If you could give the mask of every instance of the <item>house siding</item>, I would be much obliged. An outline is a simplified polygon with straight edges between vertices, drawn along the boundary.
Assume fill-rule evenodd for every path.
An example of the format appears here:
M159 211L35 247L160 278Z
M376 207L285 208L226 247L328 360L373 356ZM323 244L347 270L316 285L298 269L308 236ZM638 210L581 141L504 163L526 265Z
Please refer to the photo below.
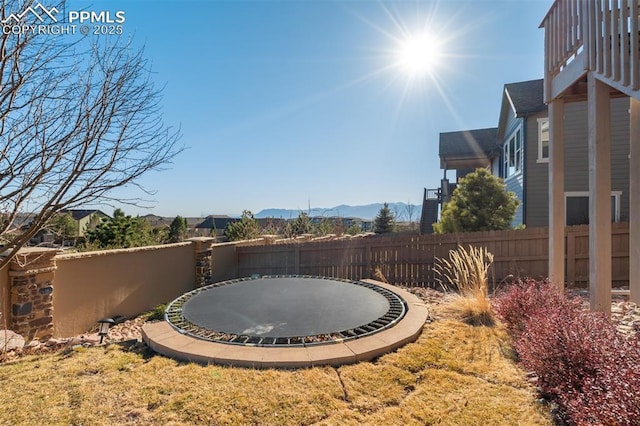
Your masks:
M492 173L504 179L506 189L514 193L521 201L511 225L518 226L523 224L529 227L548 227L549 203L549 166L547 161L538 162L538 120L548 117L548 112L536 94L529 94L530 99L525 108L519 104L521 113L532 111L525 116L517 117L508 96L504 95L500 116L498 131L498 143L502 149L497 157L493 158L490 167ZM589 185L587 100L565 103L564 120L565 192L575 192L588 193ZM629 161L629 97L611 98L611 192L620 194L618 217L620 221L629 221L629 178L630 174ZM522 145L523 167L522 172L505 178L504 165L504 145L520 125L522 130ZM459 169L459 176L465 170Z
M78 220L78 236L81 237L85 237L87 230L89 222L90 224L91 217L94 215L89 215Z
M586 102L566 104L565 109L565 192L589 192L587 106ZM629 118L629 98L617 98L611 100L611 159L612 163L611 174L611 191L622 191L620 206L620 220L628 220L629 202Z
M587 106L586 102L565 103L564 137L565 149L565 160L564 167L565 173L565 192L584 191L588 191L588 139L587 116Z
M505 172L504 167L502 167L502 176L504 179L506 188L507 191L514 192L518 199L523 200L524 194L524 170L521 172L511 176L504 178ZM523 118L517 118L514 113L510 113L506 125L506 129L501 144L502 148L512 134L523 122ZM524 204L521 202L516 211L512 224L513 228L514 227L524 224ZM523 128L522 140L523 146L526 147L527 143L526 136ZM503 163L504 160L504 151L502 151L500 158ZM523 161L523 168L526 167L526 153Z
M525 199L525 222L527 227L544 227L548 225L548 213L549 209L548 192L548 162L538 162L538 119L548 117L547 111L543 111L527 117L525 135L526 139L525 148L525 182L526 186Z
M622 191L620 203L620 221L629 221L629 205L630 163L629 159L630 151L630 120L629 113L630 103L629 98L624 98L612 99L611 117L612 139L611 153L612 161L612 191Z
M588 162L588 145L587 102L574 102L565 104L564 134L565 138L565 192L589 192ZM538 137L537 118L546 117L545 113L529 116L527 123L525 152L526 168L526 224L529 227L548 226L548 163L537 163ZM622 195L620 201L620 221L628 221L629 201L629 98L617 98L611 100L611 129L612 191L620 191Z

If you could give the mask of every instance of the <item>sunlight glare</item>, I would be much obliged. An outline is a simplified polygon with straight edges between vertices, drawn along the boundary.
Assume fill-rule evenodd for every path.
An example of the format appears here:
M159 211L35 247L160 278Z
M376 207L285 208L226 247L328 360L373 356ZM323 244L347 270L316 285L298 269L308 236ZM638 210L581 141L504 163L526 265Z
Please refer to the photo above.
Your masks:
M441 53L439 49L439 43L433 38L427 34L421 34L408 37L402 42L398 52L398 66L413 77L417 77L432 73L434 69L439 63Z

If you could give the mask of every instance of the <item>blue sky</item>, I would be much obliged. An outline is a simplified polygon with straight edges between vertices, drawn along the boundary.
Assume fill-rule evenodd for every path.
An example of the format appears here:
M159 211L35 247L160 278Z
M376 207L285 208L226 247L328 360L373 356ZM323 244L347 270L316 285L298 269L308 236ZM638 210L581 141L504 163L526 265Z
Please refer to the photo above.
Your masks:
M164 119L168 124L182 127L182 142L187 148L166 171L150 174L140 182L147 188L156 190L154 208L146 210L125 206L126 213L193 216L212 214L239 214L244 208L256 212L270 207L301 209L349 204L353 205L389 201L421 203L423 188L436 188L442 176L438 158L439 132L497 126L503 84L543 77L543 31L537 27L553 1L508 0L373 1L100 1L93 2L89 10L126 11L125 34L133 34L136 45L145 45L146 56L152 63L154 82L164 87ZM430 71L414 76L396 64L404 36L427 30L439 47L440 57ZM81 4L72 0L68 7ZM123 197L133 194L122 190Z

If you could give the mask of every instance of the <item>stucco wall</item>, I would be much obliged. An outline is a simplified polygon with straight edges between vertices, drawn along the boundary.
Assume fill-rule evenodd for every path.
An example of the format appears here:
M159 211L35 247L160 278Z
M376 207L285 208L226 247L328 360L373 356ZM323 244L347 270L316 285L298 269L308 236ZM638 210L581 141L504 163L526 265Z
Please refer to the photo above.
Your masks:
M65 337L83 333L95 326L100 318L120 315L131 317L147 311L160 304L167 303L185 292L193 289L195 282L195 260L194 245L189 242L162 246L61 255L56 257L57 268L55 275L53 299L54 311L54 337Z

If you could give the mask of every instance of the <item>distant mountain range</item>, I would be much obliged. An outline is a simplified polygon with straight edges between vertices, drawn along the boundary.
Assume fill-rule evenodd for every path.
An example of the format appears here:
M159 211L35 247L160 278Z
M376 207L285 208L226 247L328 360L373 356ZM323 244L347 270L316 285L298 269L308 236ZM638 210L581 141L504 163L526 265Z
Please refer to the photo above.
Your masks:
M271 208L262 210L255 215L256 218L275 218L292 219L297 217L301 211L307 213L312 217L316 216L333 217L354 217L373 220L383 206L383 203L374 203L372 204L357 206L341 205L329 208L321 208L303 209L299 210L295 209L283 209ZM399 202L394 203L388 203L390 209L396 216L396 220L401 221L409 221L410 209L411 210L411 221L418 221L421 213L421 205L410 204L410 207L407 203Z

